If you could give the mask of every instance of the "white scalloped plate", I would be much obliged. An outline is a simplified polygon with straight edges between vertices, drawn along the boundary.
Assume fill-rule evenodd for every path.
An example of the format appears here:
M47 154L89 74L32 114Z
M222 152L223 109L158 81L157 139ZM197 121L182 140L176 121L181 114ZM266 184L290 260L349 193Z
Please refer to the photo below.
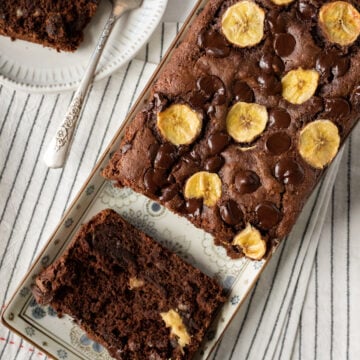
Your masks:
M76 89L79 84L102 29L110 12L110 1L102 0L95 16L85 30L85 38L78 50L73 53L61 52L22 40L11 41L8 37L0 36L0 83L13 88L25 90L29 92L51 92ZM167 5L167 0L144 0L143 5L138 9L126 14L118 21L105 49L96 74L95 81L99 80L109 75L135 56L142 46L149 38L160 21Z

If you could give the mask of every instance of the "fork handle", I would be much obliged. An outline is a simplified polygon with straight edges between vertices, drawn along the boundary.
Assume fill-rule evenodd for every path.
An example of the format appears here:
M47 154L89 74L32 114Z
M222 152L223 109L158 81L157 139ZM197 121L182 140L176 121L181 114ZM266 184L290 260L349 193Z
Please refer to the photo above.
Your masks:
M112 12L106 23L95 49L91 57L85 73L77 90L74 95L67 112L63 120L57 129L54 137L52 138L44 155L44 161L47 166L51 168L60 168L64 166L67 157L70 149L75 128L81 113L83 102L88 90L89 86L93 80L96 68L106 43L117 19L117 18L123 14L115 14Z

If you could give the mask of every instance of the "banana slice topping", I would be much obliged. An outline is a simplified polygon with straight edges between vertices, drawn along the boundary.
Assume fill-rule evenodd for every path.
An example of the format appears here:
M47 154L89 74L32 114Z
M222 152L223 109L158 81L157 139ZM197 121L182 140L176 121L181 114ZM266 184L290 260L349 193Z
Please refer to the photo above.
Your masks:
M329 41L344 46L352 44L358 37L360 33L360 14L353 5L344 1L335 1L323 5L320 10L319 15L319 24L325 35Z
M203 198L203 201L206 206L211 207L215 205L220 198L222 193L222 183L220 177L216 174L203 171L193 174L187 181L185 185L184 194L185 198L189 199L194 198L198 199Z
M299 105L307 101L314 95L319 83L319 75L317 71L313 70L305 70L301 68L298 68L287 73L281 80L282 84L282 96L290 103Z
M193 110L188 105L180 104L174 104L165 110L157 114L157 126L162 136L167 140L176 146L183 145L189 145L197 138L201 131L202 127L202 116Z
M237 3L227 9L222 18L222 31L226 38L232 43L242 48L254 46L262 40L264 33L264 25L265 13L263 9L258 6L255 2L245 0Z
M238 234L236 236L233 241L233 245L238 246L242 249L243 253L248 257L255 260L260 260L265 255L266 251L266 242L262 239L259 231L249 223L248 223L245 229Z
M231 137L235 140L240 143L250 143L265 130L268 119L268 113L266 107L258 104L252 103L238 102L231 108L227 116L226 122L227 130Z
M306 162L315 168L322 169L332 161L338 152L340 144L340 138L337 126L331 120L317 120L310 123L304 127L300 134L298 149L300 154Z

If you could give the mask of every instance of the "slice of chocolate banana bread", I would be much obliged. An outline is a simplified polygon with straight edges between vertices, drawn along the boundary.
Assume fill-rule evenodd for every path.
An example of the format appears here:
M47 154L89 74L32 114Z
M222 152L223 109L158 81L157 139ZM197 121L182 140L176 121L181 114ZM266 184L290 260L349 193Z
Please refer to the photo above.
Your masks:
M0 35L8 36L14 39L20 39L37 43L57 49L57 50L72 51L76 50L83 39L83 30L95 13L98 5L99 0L76 0L72 1L64 0L0 0Z
M51 305L59 314L69 314L86 331L91 338L105 346L115 359L165 359L190 359L197 350L218 306L225 300L222 289L216 282L188 264L122 219L118 214L111 210L104 210L95 216L87 224L83 225L63 255L39 275L33 288L33 293L38 303Z
M216 244L224 246L232 258L244 256L257 260L267 256L276 244L290 232L307 199L344 142L360 116L360 1L290 0L209 0L159 74L152 87L148 102L129 125L120 146L103 172L104 177L113 180L119 186L127 186L159 202L214 236Z

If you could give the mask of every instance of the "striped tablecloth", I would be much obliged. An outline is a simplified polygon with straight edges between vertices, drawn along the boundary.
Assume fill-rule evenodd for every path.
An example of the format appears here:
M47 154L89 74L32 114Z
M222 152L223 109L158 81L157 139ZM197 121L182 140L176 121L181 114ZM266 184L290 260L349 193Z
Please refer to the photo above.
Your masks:
M343 157L338 159L339 171L334 167L308 204L292 235L282 245L227 331L213 358L217 360L266 359L358 359L360 355L360 254L360 158L357 154L360 148L360 128L356 128L344 149ZM29 94L0 85L0 302L3 307L88 175L115 132L179 28L179 23L168 21L181 20L194 1L186 0L179 11L176 0L170 0L167 16L152 38L135 59L108 78L95 84L90 90L70 156L63 170L47 170L41 159L44 149L54 132L72 97L72 92L46 95ZM45 359L45 355L8 331L0 325L0 360Z

